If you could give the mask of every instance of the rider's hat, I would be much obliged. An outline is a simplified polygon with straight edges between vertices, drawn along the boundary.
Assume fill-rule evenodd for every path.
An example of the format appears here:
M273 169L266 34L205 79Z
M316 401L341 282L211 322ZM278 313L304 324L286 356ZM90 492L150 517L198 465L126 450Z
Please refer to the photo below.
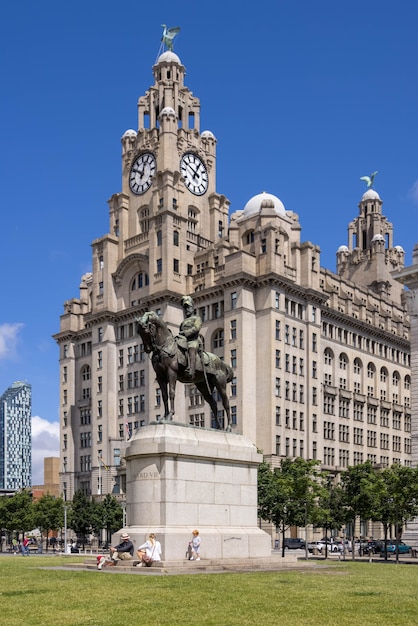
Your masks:
M194 306L193 299L192 300L191 296L183 296L181 300L181 303L184 308L185 305L189 305Z

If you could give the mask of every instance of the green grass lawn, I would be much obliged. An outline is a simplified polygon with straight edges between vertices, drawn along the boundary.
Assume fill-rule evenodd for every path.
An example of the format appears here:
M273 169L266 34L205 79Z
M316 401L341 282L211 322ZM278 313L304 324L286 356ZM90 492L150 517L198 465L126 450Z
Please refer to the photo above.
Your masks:
M331 562L326 569L261 573L200 574L175 576L154 576L93 571L69 571L57 569L41 569L56 567L80 560L80 557L34 557L2 556L0 560L0 620L2 625L114 625L190 626L194 625L237 626L342 625L418 625L418 566L375 563Z

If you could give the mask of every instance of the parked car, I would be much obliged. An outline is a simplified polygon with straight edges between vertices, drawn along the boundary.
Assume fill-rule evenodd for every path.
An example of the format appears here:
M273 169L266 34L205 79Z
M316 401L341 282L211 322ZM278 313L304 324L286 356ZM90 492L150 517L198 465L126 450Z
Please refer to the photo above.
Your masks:
M308 543L308 551L312 553L313 553L315 549L317 550L319 554L321 554L326 551L325 550L325 545L326 545L324 541L313 541ZM328 551L331 551L331 545L329 541L328 544Z
M351 552L351 541L347 540L335 540L333 544L333 551L344 552L349 553L347 552Z
M409 545L405 544L403 541L399 541L398 544L398 554L407 554L411 553L412 549ZM388 540L386 547L386 550L388 554L396 554L396 540ZM383 553L385 549L383 545L381 550Z
M384 542L381 540L369 540L367 545L366 550L370 552L371 551L374 553L379 553L383 550Z
M284 541L284 547L290 549L305 549L306 545L305 540L298 538L285 538Z

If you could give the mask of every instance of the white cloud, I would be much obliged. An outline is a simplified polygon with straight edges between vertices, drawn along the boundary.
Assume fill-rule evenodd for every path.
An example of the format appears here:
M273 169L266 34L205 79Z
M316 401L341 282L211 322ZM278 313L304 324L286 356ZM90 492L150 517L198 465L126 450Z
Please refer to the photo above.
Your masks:
M409 191L409 196L414 202L418 203L418 180L416 180L413 184Z
M41 417L37 416L32 416L32 485L40 485L44 483L44 457L59 456L59 422L49 422Z
M17 342L18 334L23 325L22 323L18 323L12 324L5 323L0 325L0 359L4 359L9 358L14 356L16 352L16 346Z

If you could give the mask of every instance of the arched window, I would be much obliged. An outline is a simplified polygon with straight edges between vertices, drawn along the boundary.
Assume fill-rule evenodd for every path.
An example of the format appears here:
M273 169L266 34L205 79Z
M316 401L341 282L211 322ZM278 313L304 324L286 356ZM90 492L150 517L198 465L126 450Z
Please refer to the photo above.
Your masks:
M91 369L89 365L86 365L82 367L81 372L82 380L85 381L90 380L91 378Z
M178 231L174 231L173 234L173 245L178 246L179 246L179 233Z
M382 382L386 382L387 380L388 374L388 370L384 367L382 367L380 371L380 381Z
M223 329L219 329L214 333L212 341L212 348L215 349L223 347L224 343L224 331Z
M324 364L327 365L332 365L333 359L333 353L331 349L327 348L324 352Z
M348 358L346 354L345 353L341 353L339 357L339 366L341 370L346 370L348 366Z
M369 362L368 366L367 367L367 377L373 379L375 375L376 369L373 363Z
M245 240L247 245L253 243L254 241L254 231L252 230L250 231L248 231L245 236Z
M399 387L400 376L398 371L394 371L392 377L392 382L393 386Z
M133 291L149 285L149 278L147 273L145 272L139 272L133 279L131 283L131 291Z
M162 232L160 229L156 234L157 242L157 246L161 246L162 244Z
M359 358L355 358L354 360L353 367L354 374L361 375L362 367L362 363L360 359Z

